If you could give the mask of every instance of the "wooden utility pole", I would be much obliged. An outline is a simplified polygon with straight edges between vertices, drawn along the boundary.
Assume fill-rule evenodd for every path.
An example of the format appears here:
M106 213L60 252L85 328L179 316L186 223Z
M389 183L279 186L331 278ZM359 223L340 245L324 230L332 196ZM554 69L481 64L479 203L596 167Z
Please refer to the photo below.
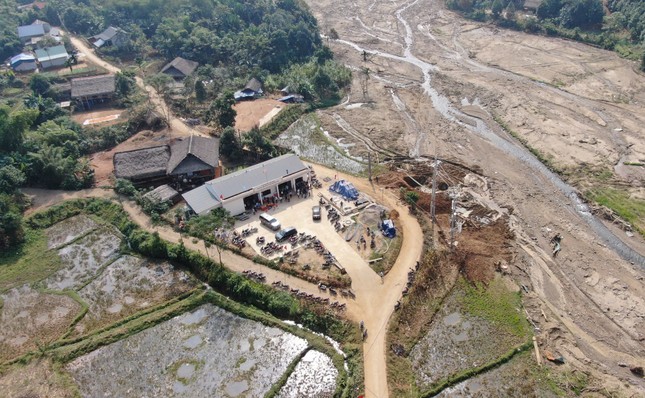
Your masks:
M435 152L433 168L432 186L431 201L431 219L432 225L433 241L434 239L435 214L436 192L436 180L438 172L437 168L438 168L436 148L435 147Z
M451 207L450 231L450 245L451 251L454 250L454 241L455 231L457 226L456 219L456 206L459 195L458 191L455 190L450 196L452 200Z

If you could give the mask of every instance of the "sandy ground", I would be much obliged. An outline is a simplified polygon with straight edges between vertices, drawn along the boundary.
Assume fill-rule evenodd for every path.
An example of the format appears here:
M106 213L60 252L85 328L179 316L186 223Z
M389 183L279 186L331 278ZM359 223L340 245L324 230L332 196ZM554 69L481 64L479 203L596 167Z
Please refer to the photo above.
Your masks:
M235 128L241 132L245 132L250 130L256 126L260 127L270 121L286 105L274 99L265 98L249 101L245 101L239 102L234 105L234 108L237 113L235 120Z
M92 126L103 127L122 122L125 120L122 116L126 111L122 109L104 109L88 112L75 112L72 117L74 121L82 125L86 125L91 124Z
M645 316L639 306L645 296L644 269L621 258L578 212L555 178L536 166L535 158L494 121L501 120L558 167L584 177L584 166L612 170L623 162L645 158L643 131L645 79L631 62L619 59L615 54L568 41L501 30L463 20L444 9L442 3L425 0L413 2L377 2L361 0L344 4L328 0L309 3L324 33L334 27L341 39L330 43L337 59L357 71L368 66L367 96L363 95L358 71L348 99L340 106L319 112L325 130L356 145L355 154L363 157L369 142L415 157L435 154L479 167L490 182L490 205L512 210L510 220L521 254L512 266L517 280L531 289L525 300L532 319L540 321L542 308L550 317L540 325L539 340L556 345L573 365L592 373L609 386L626 384L632 393L642 394L645 385L618 362L643 365ZM644 181L639 168L624 180L627 189L637 196ZM371 371L366 360L367 397L388 397L387 383L372 391ZM564 236L563 252L554 260L548 240L558 231ZM617 237L636 248L643 247L641 238ZM348 123L360 137L344 132ZM577 186L585 188L584 178Z

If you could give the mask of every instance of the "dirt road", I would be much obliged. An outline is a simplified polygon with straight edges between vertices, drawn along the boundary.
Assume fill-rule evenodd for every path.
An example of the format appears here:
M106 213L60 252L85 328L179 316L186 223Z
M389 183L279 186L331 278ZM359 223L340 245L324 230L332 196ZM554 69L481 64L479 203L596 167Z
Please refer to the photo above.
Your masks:
M167 120L170 128L180 135L185 136L195 135L202 136L207 136L187 125L173 115L165 102L153 88L145 84L141 77L136 77L136 81L137 85L148 93L151 102L155 107L159 114ZM89 48L82 40L69 34L70 41L83 55L85 59L105 69L110 73L116 73L122 70L97 56L93 49Z
M341 3L327 0L308 2L324 33L335 28L341 39L329 42L338 60L358 71L370 68L367 79L356 71L350 99L342 106L319 112L325 130L361 151L367 141L414 156L453 158L464 164L479 166L488 178L491 196L498 206L512 210L511 224L518 239L519 254L514 268L516 281L530 287L524 303L535 311L531 316L539 320L541 308L553 315L538 337L552 348L564 353L571 364L591 372L608 387L619 385L623 379L645 391L645 384L617 363L641 364L645 353L645 289L643 268L622 259L619 246L623 241L638 254L643 241L638 237L616 236L618 243L609 240L572 189L551 173L498 123L520 136L556 166L568 172L582 189L589 170L613 170L627 159L645 158L644 122L645 78L614 54L573 42L506 31L464 20L443 8L443 2L428 0L378 2L363 0ZM642 197L643 168L631 168L631 177L625 180L632 196ZM557 231L564 236L562 253L556 258L551 257L550 239ZM369 140L359 140L345 132L337 123L338 116ZM386 389L367 393L386 397Z

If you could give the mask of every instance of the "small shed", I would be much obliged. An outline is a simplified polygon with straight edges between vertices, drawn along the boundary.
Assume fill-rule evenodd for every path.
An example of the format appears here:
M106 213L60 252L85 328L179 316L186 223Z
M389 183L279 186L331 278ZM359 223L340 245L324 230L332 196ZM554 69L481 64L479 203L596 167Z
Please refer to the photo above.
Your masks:
M246 85L243 89L234 93L234 97L236 101L251 100L257 98L263 94L262 84L257 78L252 78Z
M179 193L169 185L164 184L147 193L143 195L143 198L148 200L154 203L158 203L169 202L173 204L177 203L181 197Z
M71 98L77 101L86 109L90 108L96 104L105 102L111 100L115 92L115 75L102 75L100 76L96 76L71 79Z
M166 65L162 68L161 73L167 74L175 79L180 80L185 78L193 74L196 69L199 65L199 63L194 61L187 60L180 57L176 57L175 59Z
M100 48L104 46L110 46L121 47L126 45L130 43L130 34L122 29L116 27L110 26L100 34L90 37L89 40L95 48Z
M278 99L278 101L285 103L302 103L304 102L304 98L302 95L298 94L292 94L288 95Z
M32 54L21 53L11 58L10 63L12 69L17 72L30 71L36 70L37 68L36 58Z
M52 67L57 67L64 66L69 56L63 44L52 47L47 47L40 49L36 49L35 52L38 62L44 69Z

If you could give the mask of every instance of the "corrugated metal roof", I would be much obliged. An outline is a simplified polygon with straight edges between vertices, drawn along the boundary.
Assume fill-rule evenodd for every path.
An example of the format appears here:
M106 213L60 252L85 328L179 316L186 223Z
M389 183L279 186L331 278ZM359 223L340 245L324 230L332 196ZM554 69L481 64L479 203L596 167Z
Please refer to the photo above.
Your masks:
M18 34L19 38L26 38L40 36L45 35L45 26L42 24L34 24L30 25L18 26Z
M203 185L199 187L188 192L183 194L182 196L187 203L194 212L200 215L218 206L220 202L208 189L207 185Z
M196 213L201 214L197 209L210 209L216 207L219 201L238 195L281 178L301 171L308 168L295 154L287 154L210 181L203 186L190 191L183 195L189 205Z
M10 63L10 64L14 65L13 64L19 61L31 61L35 62L35 58L33 55L29 54L21 53L11 58Z
M60 45L56 46L42 49L36 49L35 52L37 58L39 62L44 62L56 59L65 58L69 57L64 45Z

